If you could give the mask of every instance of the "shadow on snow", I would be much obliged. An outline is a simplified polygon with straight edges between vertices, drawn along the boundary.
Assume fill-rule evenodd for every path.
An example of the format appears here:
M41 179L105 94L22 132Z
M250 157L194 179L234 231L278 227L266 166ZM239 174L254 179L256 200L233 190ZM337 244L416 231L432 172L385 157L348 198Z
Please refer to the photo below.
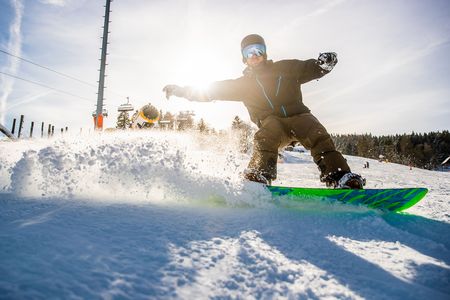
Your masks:
M449 270L435 265L423 264L416 267L414 277L410 282L400 279L378 265L346 250L329 239L330 235L360 241L373 241L398 242L423 254L450 264L450 224L410 215L384 214L369 210L332 211L324 212L319 210L238 208L109 204L94 204L81 201L63 201L4 198L0 202L0 279L0 294L13 298L18 297L45 298L49 296L65 298L70 297L95 298L112 291L118 295L133 298L177 296L176 288L165 287L161 279L170 266L171 259L168 246L187 247L193 241L208 241L216 237L238 239L243 231L257 231L264 242L280 251L285 257L298 262L305 261L323 270L340 283L364 298L383 297L417 299L432 296L436 299L448 297L450 290L448 283ZM194 268L187 268L190 280L196 281L197 272ZM244 264L252 264L250 260L240 257ZM314 290L306 296L315 298Z

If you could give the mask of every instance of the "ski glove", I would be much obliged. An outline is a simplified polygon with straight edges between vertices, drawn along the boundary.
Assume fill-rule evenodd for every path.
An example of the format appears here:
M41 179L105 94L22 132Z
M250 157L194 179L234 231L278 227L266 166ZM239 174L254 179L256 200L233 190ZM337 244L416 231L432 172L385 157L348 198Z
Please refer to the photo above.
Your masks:
M318 63L321 68L327 71L331 71L337 63L338 62L337 55L336 53L332 52L324 52L326 53L321 53L318 58Z
M182 97L183 93L183 88L179 87L181 86L173 85L167 85L163 88L163 92L167 93L166 94L166 99L169 99L171 95L172 97L173 95L175 96Z

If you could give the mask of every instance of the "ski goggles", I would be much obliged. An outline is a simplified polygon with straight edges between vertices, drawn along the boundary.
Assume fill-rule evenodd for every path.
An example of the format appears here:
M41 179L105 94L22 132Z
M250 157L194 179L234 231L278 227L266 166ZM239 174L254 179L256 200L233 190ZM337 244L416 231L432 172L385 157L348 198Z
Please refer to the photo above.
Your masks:
M262 56L266 54L266 49L265 45L259 44L253 44L246 46L242 51L242 53L243 57L247 59L247 58L256 57Z

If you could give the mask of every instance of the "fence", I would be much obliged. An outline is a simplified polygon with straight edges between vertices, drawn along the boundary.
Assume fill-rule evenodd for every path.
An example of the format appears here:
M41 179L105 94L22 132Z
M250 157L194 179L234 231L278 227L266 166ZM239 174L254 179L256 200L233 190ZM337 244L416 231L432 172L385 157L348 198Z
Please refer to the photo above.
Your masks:
M4 126L0 124L0 132L7 136L9 138L14 140L23 138L24 127L25 119L24 115L21 115L19 121L17 131L17 135L15 135L17 122L16 118L13 119L11 131L10 131ZM48 123L47 137L49 138L54 136L55 132L55 125ZM35 127L35 123L33 120L30 124L30 128L28 137L33 138ZM40 137L43 138L45 133L44 131L45 127L45 122L41 122L40 131ZM69 129L67 126L60 128L61 134L67 133Z

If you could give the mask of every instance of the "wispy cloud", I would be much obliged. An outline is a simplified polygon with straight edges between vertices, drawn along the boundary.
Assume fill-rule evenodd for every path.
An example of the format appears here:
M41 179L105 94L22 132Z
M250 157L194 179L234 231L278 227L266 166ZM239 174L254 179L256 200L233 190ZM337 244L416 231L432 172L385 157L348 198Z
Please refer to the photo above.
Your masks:
M397 69L418 60L431 54L440 48L447 45L450 41L449 39L445 38L433 42L422 48L410 49L404 51L403 55L378 66L364 76L362 76L351 84L337 91L334 91L333 94L321 101L321 105L330 102L334 99L353 92L362 88L369 84L377 81L381 78L393 72Z
M70 0L40 0L41 3L50 5L61 6L61 7L67 5L69 1Z
M6 47L9 52L19 56L21 52L21 27L23 12L23 4L21 0L11 0L11 4L14 10L15 15L9 29L9 39ZM13 89L14 79L5 76L0 73L0 123L4 123L6 111L7 100ZM4 66L1 70L6 73L12 74L16 74L20 64L19 60L11 57Z
M348 0L335 0L333 1L326 1L328 2L324 4L320 6L320 7L304 16L302 17L305 18L312 17L316 17L324 14L333 9L337 6Z
M299 16L290 22L286 24L286 25L283 29L283 31L288 31L293 29L291 28L297 28L303 22L311 18L316 18L321 16L331 11L336 7L348 1L349 0L333 0L331 1L327 1L323 3L318 2L318 7L314 9L311 10L305 14Z
M18 107L25 104L30 103L49 95L50 94L54 92L52 91L45 91L43 92L38 94L34 94L28 95L19 99L16 99L12 102L15 102L7 107L10 109L14 109L12 108Z

